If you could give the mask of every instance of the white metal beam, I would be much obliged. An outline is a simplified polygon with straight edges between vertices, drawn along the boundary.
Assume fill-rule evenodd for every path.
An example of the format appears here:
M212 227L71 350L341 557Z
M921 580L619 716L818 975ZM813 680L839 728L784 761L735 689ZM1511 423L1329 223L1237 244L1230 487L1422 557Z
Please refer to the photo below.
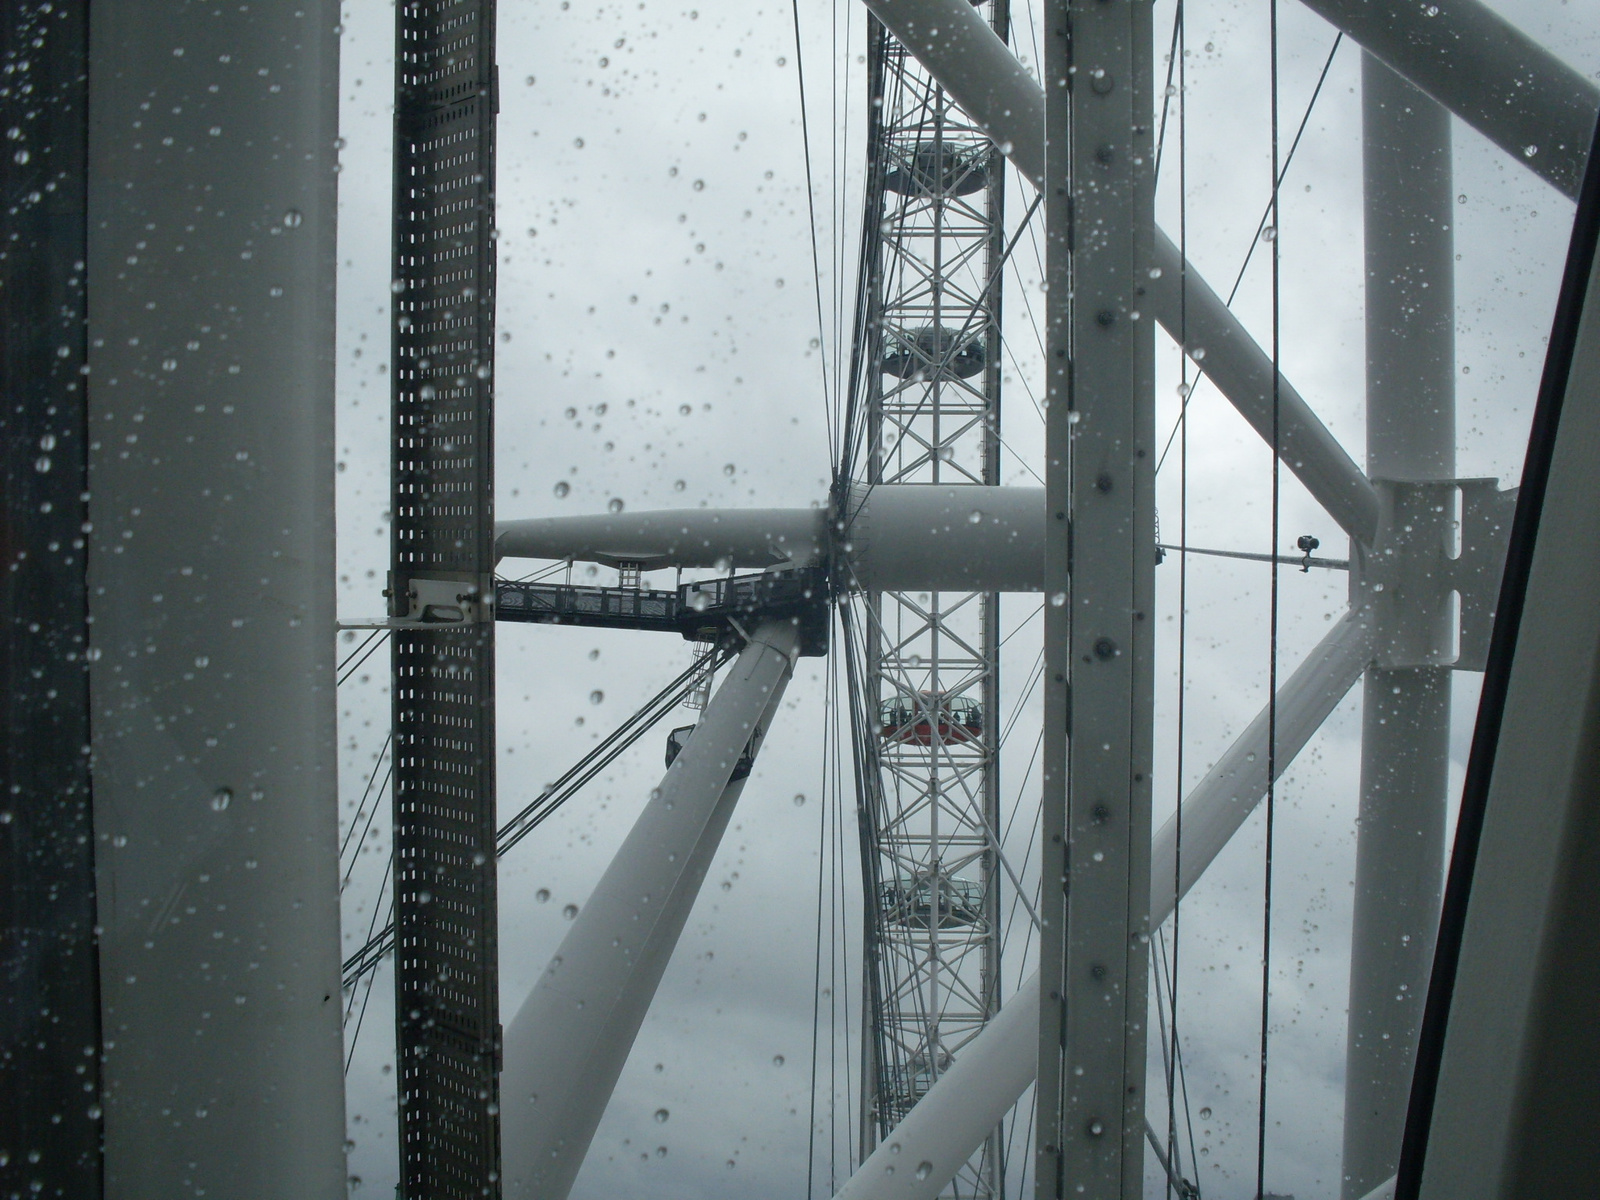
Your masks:
M1377 3L1372 0L1303 0L1306 6L1362 45L1366 50L1571 199L1577 197L1600 99L1600 89L1478 0L1431 0L1427 3Z
M507 1197L529 1200L564 1200L570 1190L745 783L729 779L748 744L757 750L791 675L798 642L797 627L789 620L768 620L758 626L581 911L554 957L505 1031L501 1099L503 1172Z

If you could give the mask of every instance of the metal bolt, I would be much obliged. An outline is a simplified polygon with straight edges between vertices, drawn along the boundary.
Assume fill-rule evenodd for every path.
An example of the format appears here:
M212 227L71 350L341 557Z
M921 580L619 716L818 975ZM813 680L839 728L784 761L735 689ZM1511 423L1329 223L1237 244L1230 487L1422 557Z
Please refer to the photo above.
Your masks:
M1116 322L1116 313L1112 310L1106 309L1097 313L1096 320L1103 327L1110 327Z
M1093 647L1095 655L1102 660L1108 660L1114 657L1119 653L1117 645L1114 640L1108 637L1101 637L1096 640Z
M1103 473L1098 476L1095 486L1100 493L1111 493L1113 486L1113 479L1109 473Z

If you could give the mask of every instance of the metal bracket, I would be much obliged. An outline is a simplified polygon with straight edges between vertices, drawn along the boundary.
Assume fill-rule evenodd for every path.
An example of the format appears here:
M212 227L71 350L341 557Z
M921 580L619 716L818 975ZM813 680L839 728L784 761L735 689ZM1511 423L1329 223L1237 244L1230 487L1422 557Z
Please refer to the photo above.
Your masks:
M1517 489L1501 490L1494 478L1423 481L1373 480L1382 505L1379 532L1371 549L1352 543L1350 596L1352 605L1368 613L1375 626L1375 663L1385 669L1444 665L1460 670L1484 670ZM1451 554L1452 526L1459 532L1459 551ZM1459 493L1460 521L1451 521Z
M463 573L434 576L409 575L397 580L391 571L390 586L385 593L389 603L390 615L386 623L392 627L432 626L489 622L494 619L494 591L490 577L479 578Z

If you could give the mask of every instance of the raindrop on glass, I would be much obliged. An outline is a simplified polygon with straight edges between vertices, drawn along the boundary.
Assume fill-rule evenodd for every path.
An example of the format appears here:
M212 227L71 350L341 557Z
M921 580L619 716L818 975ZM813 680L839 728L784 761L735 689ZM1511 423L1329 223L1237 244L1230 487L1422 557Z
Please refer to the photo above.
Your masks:
M565 919L572 920L578 915L578 907L574 904L569 903L563 907L562 914Z
M772 1065L775 1067L781 1067L785 1065L785 1057L780 1054L774 1056L772 1060Z
M210 801L210 807L215 811L221 812L228 808L233 798L233 793L231 789L225 786L217 788Z
M667 1122L670 1116L669 1110L665 1108L659 1108L653 1114L655 1122L659 1124Z
M604 694L602 690L596 689L589 694L589 702L593 705L597 705L603 702L604 698Z
M535 897L536 901L542 904L548 902L551 894L548 888L542 887L536 890Z
M803 806L806 802L806 796L802 793L796 793L793 798L793 802L794 806L799 807Z
M284 214L282 220L284 227L292 229L300 226L303 221L303 215L298 209L290 208Z
M1211 1118L1213 1114L1213 1111L1208 1105L1199 1111L1199 1115L1202 1120L1207 1120Z
M918 1180L926 1180L932 1172L932 1166L931 1162L925 1160L918 1165L915 1173Z
M619 513L623 511L625 506L624 501L620 498L613 498L608 501L607 508L610 513Z
M558 481L553 488L554 495L558 498L565 498L570 492L570 485L565 481Z

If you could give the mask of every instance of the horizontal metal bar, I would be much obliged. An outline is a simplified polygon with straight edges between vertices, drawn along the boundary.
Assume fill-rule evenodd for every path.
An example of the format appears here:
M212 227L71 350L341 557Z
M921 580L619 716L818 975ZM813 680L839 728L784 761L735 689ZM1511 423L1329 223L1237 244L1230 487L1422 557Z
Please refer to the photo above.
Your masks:
M1254 553L1190 547L1158 543L1158 550L1261 562L1275 562L1279 564L1304 568L1313 566L1326 569L1349 570L1350 564L1348 560L1303 556L1270 555Z

